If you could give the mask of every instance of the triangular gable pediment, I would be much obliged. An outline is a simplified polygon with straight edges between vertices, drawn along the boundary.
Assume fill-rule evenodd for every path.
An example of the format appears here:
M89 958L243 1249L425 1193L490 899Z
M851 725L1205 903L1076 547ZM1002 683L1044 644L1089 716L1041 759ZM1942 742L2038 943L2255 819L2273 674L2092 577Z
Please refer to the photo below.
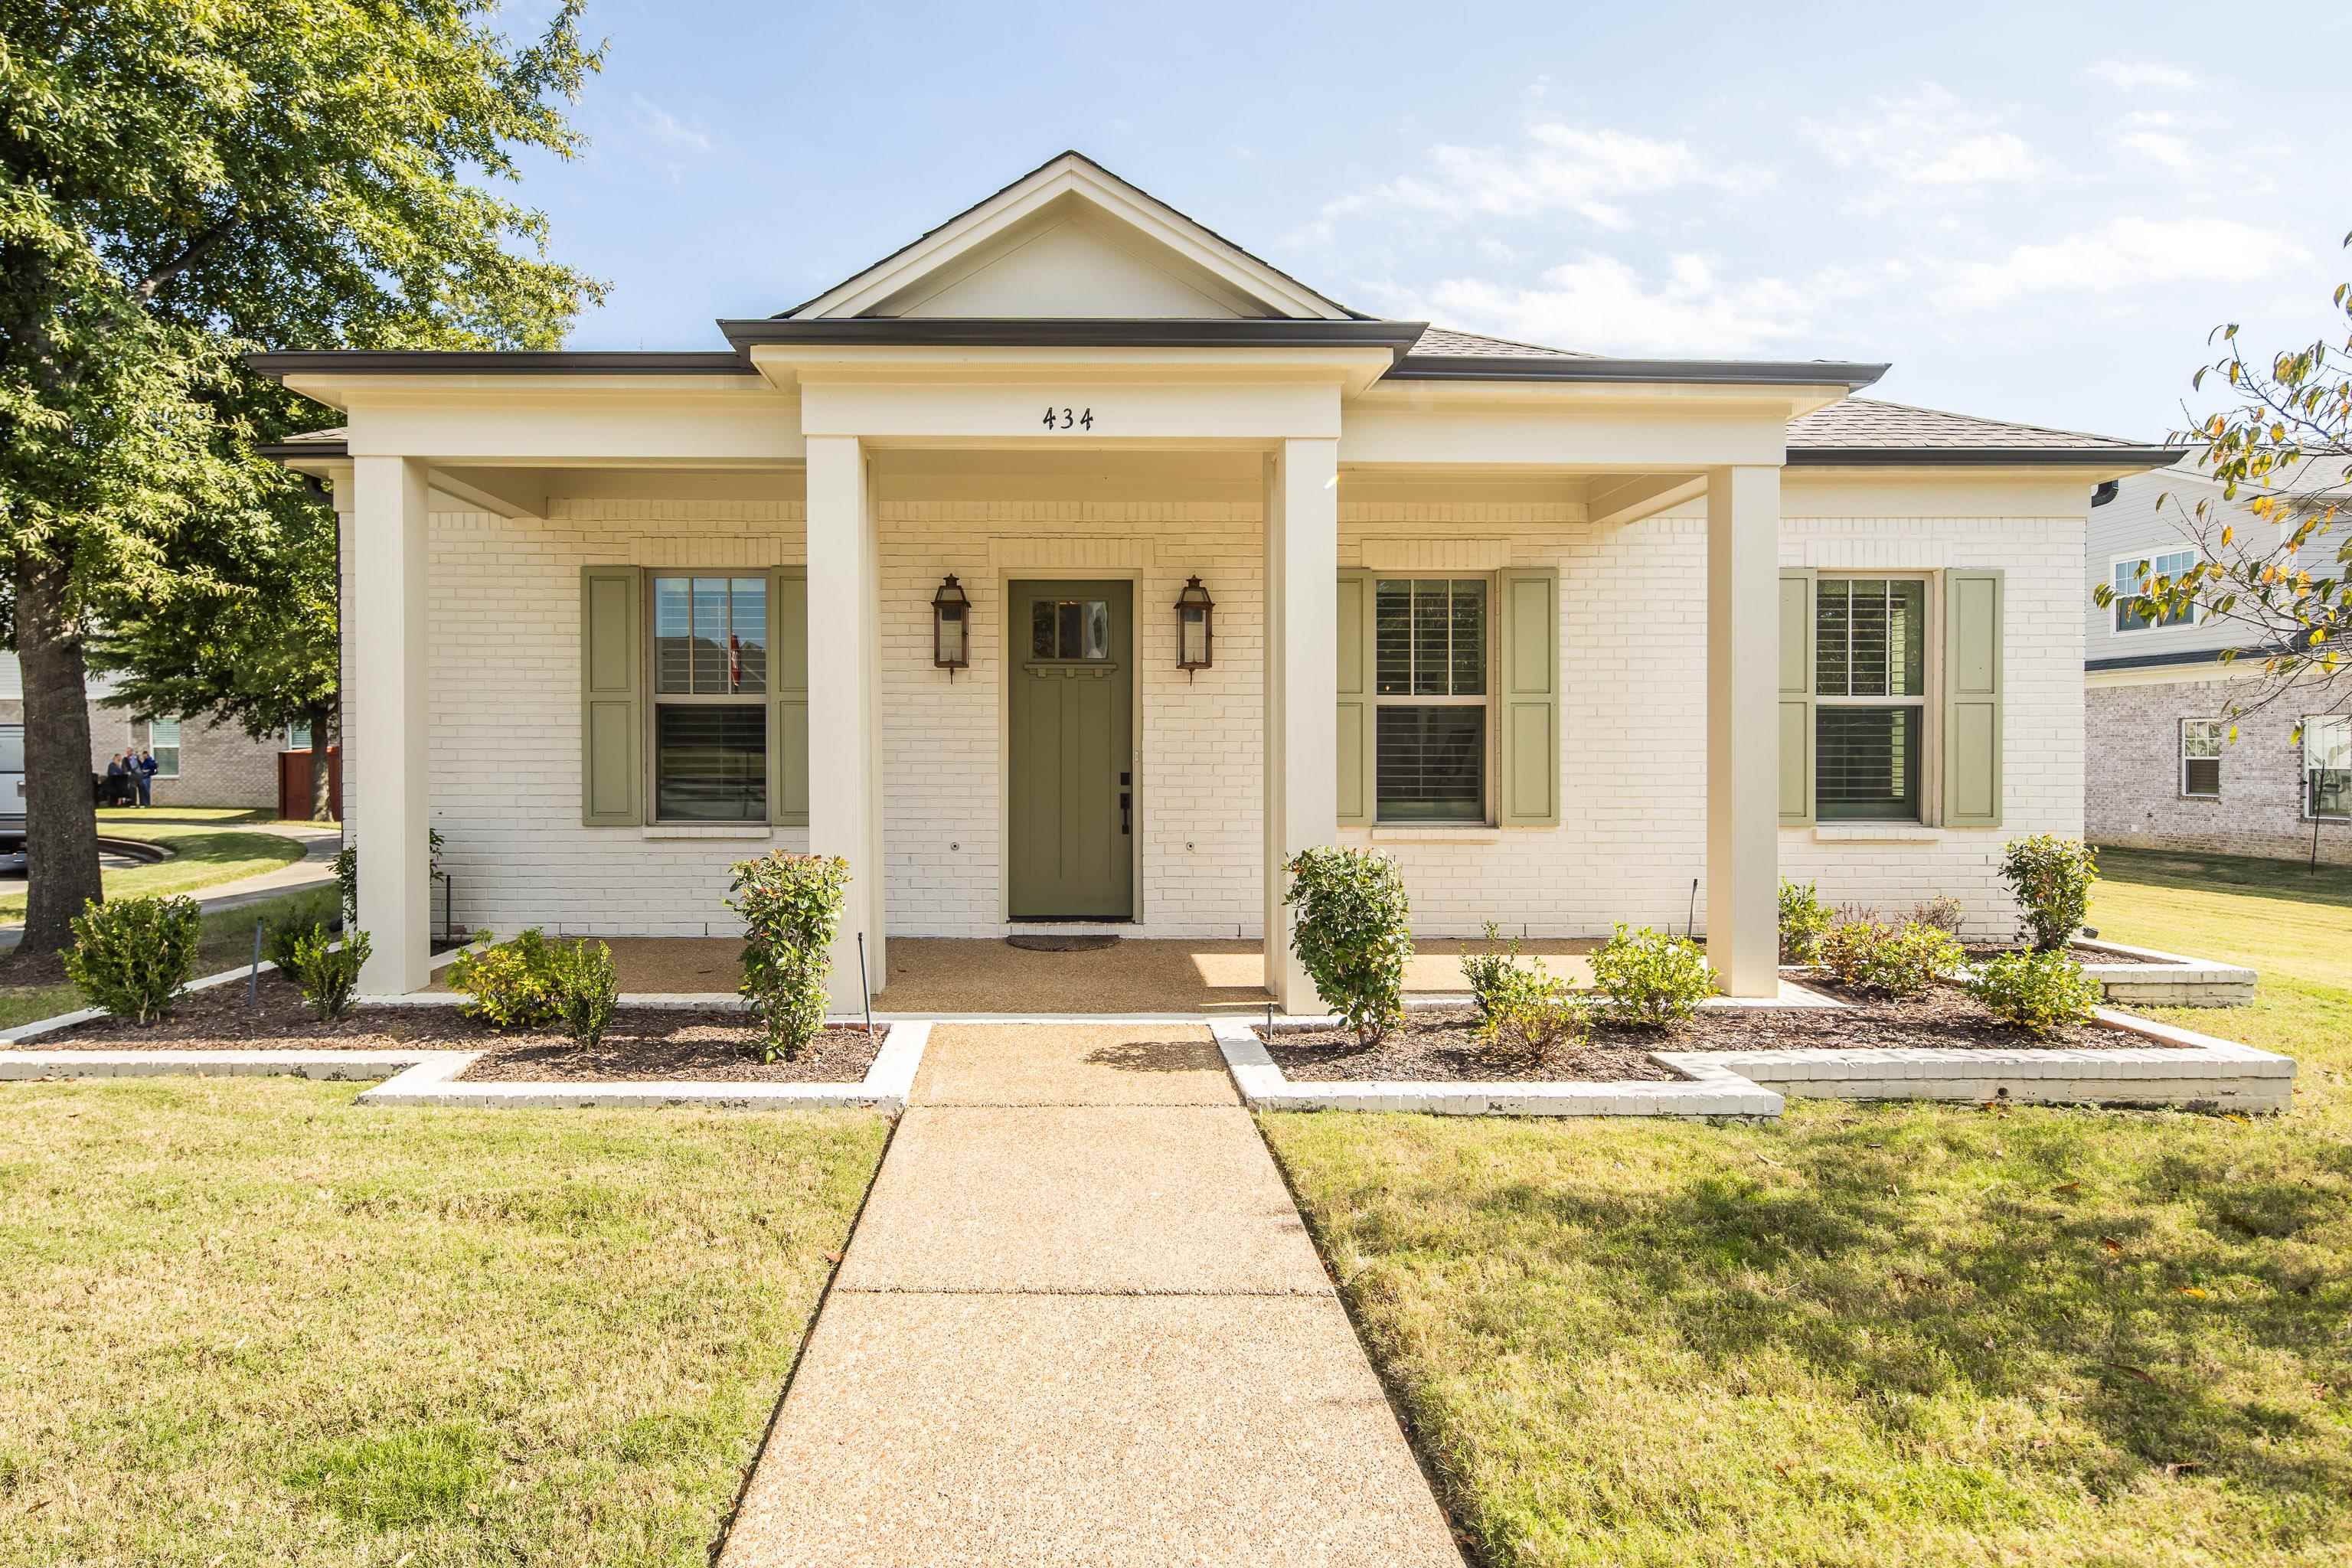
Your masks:
M1063 154L856 276L784 315L796 320L848 317L1311 319L1356 320L1358 314L1306 287L1079 154Z

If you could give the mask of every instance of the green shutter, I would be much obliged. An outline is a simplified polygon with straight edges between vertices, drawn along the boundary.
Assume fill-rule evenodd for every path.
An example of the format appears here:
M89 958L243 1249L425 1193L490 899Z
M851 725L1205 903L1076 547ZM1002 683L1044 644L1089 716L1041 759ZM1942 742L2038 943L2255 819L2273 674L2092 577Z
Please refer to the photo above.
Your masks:
M1508 570L1497 574L1498 622L1496 686L1500 745L1496 820L1502 826L1557 826L1560 819L1560 763L1558 574L1554 568Z
M582 820L585 826L635 826L644 822L642 756L646 651L641 632L644 602L641 572L635 567L588 567L583 569L581 606L582 729Z
M1339 573L1337 603L1337 820L1343 826L1368 826L1374 813L1373 609L1373 576L1369 571L1349 569Z
M808 646L805 567L780 568L771 574L770 639L771 697L769 757L770 820L776 825L804 826L809 822Z
M1943 824L1950 827L1999 826L2001 818L2002 771L2003 574L1998 570L1948 569L1943 573L1945 622Z
M1782 569L1779 589L1780 640L1778 683L1779 823L1783 826L1806 826L1814 822L1815 752L1816 740L1814 689L1814 572L1809 568Z

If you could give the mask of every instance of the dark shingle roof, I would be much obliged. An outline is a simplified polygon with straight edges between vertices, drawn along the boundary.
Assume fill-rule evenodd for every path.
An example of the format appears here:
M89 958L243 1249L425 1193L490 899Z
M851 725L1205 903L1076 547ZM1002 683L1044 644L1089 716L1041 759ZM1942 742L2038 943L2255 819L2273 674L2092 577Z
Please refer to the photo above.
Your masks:
M1974 416L1858 397L1850 397L1790 422L1789 445L1791 449L1838 448L2060 450L2104 449L2137 450L2145 445L2117 438Z
M1415 355L1439 357L1594 358L1591 354L1507 340L1433 326L1426 330L1410 353Z

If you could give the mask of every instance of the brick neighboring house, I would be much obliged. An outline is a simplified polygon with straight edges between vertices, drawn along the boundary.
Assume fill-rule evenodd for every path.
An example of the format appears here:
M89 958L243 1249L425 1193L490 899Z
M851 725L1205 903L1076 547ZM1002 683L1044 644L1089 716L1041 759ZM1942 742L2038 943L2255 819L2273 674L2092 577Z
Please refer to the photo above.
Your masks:
M2251 653L2227 665L2217 655L2250 641L2242 625L2144 624L2118 605L2102 608L2089 595L2104 582L2125 593L2142 570L2171 576L2195 561L2198 548L2184 525L2200 499L2231 510L2237 537L2255 542L2281 526L2222 498L2221 485L2198 472L2192 458L2176 467L2123 478L2113 500L2093 509L2086 541L2085 837L2101 845L2209 852L2352 864L2352 688L2320 685L2240 717L2233 742L2222 716L2233 695L2244 701L2258 681ZM2335 574L2338 536L2332 533L2308 543L2301 563L2315 574Z
M257 742L237 727L177 721L137 719L102 701L112 689L103 676L89 679L88 706L93 773L103 773L110 757L126 750L152 749L160 765L152 795L156 805L277 808L278 756L286 747L284 735ZM22 672L16 654L0 651L0 726L24 723Z

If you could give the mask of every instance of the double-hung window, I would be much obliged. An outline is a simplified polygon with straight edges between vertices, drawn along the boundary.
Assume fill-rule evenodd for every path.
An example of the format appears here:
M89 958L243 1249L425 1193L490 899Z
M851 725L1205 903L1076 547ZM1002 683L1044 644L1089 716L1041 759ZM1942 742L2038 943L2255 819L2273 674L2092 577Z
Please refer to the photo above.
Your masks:
M765 822L768 817L768 577L656 574L651 576L654 820L677 822Z
M178 778L180 772L182 725L178 719L157 719L149 721L146 747L157 763L156 778Z
M2138 614L2131 607L2134 597L2147 591L2158 578L2171 583L2195 567L2199 556L2193 547L2121 558L2112 563L2114 630L2119 633L2189 624L2194 618L2193 607L2185 606L2151 617Z
M1927 582L1919 577L1840 577L1822 575L1815 590L1815 814L1820 820L1921 821L1925 749L1927 742Z
M2305 777L2305 813L2306 819L2352 820L2352 716L2335 714L2306 716L2303 719L2303 760Z
M1376 817L1382 822L1477 824L1488 821L1487 789L1489 745L1489 582L1484 578L1380 578L1374 582L1374 756Z
M2184 719L2179 722L2180 795L2192 798L2218 798L2221 793L2221 756L2228 726L2222 720Z

